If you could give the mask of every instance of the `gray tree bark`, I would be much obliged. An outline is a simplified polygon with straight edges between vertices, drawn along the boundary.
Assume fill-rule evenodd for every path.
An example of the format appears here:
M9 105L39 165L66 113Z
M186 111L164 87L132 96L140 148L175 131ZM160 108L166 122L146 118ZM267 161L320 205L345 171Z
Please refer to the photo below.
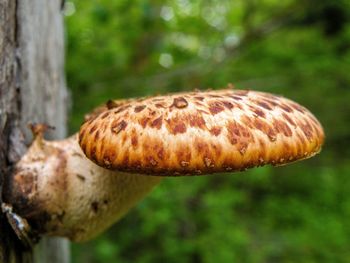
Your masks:
M31 139L31 135L27 127L27 123L43 122L55 127L47 136L51 138L63 138L66 134L67 93L63 69L64 65L64 39L62 9L62 0L0 0L0 199L4 177L9 175L13 166L25 152ZM0 262L49 262L54 263L69 262L69 245L67 240L56 238L43 238L33 251L24 248L9 225L4 214L0 214Z

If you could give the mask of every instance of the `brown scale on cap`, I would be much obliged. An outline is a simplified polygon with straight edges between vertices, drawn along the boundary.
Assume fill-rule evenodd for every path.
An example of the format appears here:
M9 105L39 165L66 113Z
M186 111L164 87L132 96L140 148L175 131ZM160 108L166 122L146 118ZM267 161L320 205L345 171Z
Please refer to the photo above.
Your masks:
M294 102L285 98L267 93L244 90L226 90L217 91L199 91L147 98L136 100L130 100L121 104L108 102L110 110L102 113L84 124L80 131L80 144L88 157L101 166L117 170L159 175L195 174L228 171L237 171L252 167L266 164L281 165L295 160L308 158L319 152L324 140L324 135L321 125L317 120L308 110ZM106 127L101 129L95 127Z

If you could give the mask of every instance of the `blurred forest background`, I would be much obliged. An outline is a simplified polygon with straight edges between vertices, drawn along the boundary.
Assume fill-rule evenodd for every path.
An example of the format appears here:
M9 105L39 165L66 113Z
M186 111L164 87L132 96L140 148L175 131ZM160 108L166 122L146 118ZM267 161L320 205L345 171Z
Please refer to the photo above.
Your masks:
M326 143L321 154L309 160L281 168L265 167L240 173L191 178L168 178L154 192L107 232L95 240L84 244L73 244L73 262L116 262L120 263L189 262L200 263L225 262L350 262L350 23L350 0L261 0L151 0L67 0L65 6L67 46L66 71L73 102L70 119L71 133L78 129L86 112L109 99L151 95L187 90L225 87L230 81L238 88L265 91L284 95L306 106L321 120L326 132Z

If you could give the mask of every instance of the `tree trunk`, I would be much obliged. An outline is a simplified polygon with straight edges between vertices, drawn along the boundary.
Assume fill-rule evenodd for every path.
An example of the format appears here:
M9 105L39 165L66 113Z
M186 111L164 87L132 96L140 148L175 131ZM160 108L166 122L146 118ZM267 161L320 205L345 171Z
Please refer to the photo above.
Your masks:
M61 11L62 0L0 0L0 191L2 191L2 183L5 177L11 172L11 168L26 150L26 145L30 143L31 135L26 125L31 122L44 122L55 127L47 136L55 139L62 138L66 135L66 118L67 96L63 69L64 65L64 48L63 19ZM25 249L9 225L4 214L0 214L0 262L49 262L54 263L69 262L69 245L67 240L56 238L44 238L33 250Z

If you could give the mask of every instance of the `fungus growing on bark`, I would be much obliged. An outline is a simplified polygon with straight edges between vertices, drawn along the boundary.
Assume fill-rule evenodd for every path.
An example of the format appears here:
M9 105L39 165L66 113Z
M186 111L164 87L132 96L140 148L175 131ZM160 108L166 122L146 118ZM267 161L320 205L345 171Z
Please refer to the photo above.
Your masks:
M266 164L281 165L311 157L320 151L324 138L322 127L315 117L306 109L293 101L268 93L227 89L218 91L192 92L121 101L109 101L106 106L99 108L88 116L78 135L59 141L47 141L42 138L43 126L35 126L35 139L27 153L16 166L13 174L7 182L5 200L12 205L15 212L27 220L36 235L54 235L67 237L74 241L83 241L91 239L115 222L158 184L164 176L191 175L237 171Z
M64 236L74 241L83 241L91 239L121 217L142 198L151 191L153 187L161 181L162 177L147 177L136 174L128 174L121 172L110 171L96 165L85 157L78 143L77 134L64 140L54 141L47 141L42 138L43 126L34 126L38 131L32 144L26 154L16 166L15 170L6 187L5 200L12 204L17 214L26 219L31 227L34 236L39 235Z

